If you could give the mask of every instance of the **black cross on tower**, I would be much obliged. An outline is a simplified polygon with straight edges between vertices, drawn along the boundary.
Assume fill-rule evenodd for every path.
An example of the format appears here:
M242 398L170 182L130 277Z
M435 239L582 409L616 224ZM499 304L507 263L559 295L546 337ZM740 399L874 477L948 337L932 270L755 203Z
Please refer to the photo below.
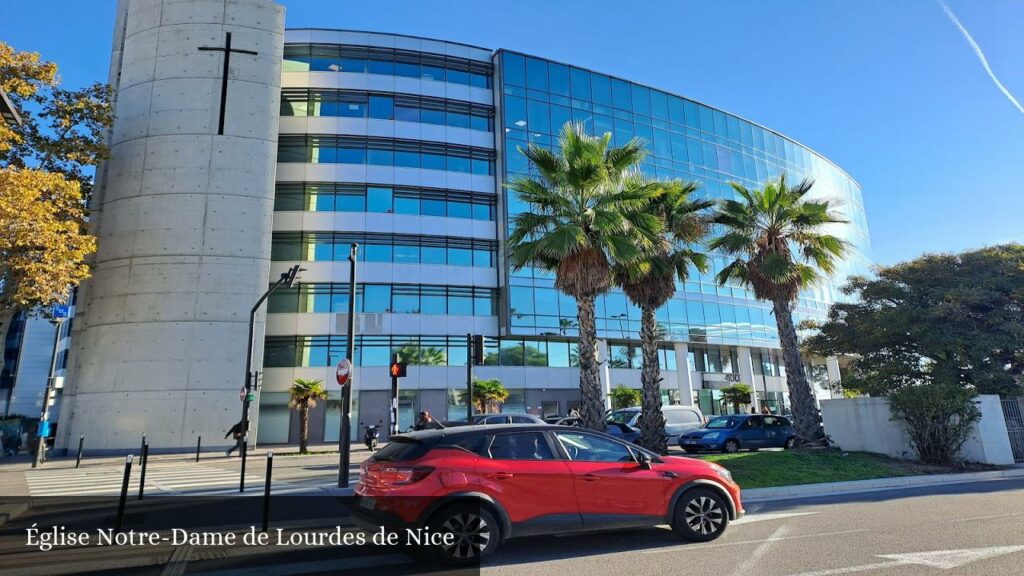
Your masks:
M218 134L223 136L224 130L224 126L226 102L229 74L230 56L232 52L251 55L257 55L255 51L237 49L231 47L232 39L232 32L226 32L226 38L224 47L199 47L198 49L202 51L224 51L222 82L220 100L220 108Z

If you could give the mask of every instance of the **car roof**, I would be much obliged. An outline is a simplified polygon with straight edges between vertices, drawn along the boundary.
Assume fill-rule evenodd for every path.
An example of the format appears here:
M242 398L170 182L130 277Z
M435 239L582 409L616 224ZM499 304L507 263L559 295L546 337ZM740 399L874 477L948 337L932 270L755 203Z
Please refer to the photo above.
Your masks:
M581 429L577 427L547 424L520 424L472 425L409 432L394 437L397 438L403 437L432 444L441 444L456 443L473 437L487 435L505 431L527 432L532 431L550 431L559 430L579 432ZM592 430L588 432L597 432Z

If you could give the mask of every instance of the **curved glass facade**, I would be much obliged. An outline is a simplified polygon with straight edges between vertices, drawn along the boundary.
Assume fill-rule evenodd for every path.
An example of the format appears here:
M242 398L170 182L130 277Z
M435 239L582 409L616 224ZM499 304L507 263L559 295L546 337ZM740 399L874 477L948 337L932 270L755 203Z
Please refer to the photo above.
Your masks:
M824 317L828 304L842 297L836 289L845 275L867 270L869 243L860 188L848 175L818 154L777 133L733 115L663 91L599 73L509 51L500 51L496 56L501 86L500 116L505 180L530 173L531 168L518 150L532 144L553 148L560 128L568 121L582 122L593 134L612 133L612 145L620 145L638 136L648 144L649 154L642 168L651 177L691 180L701 183L700 194L712 199L733 198L730 180L754 187L785 172L792 180L808 177L816 180L812 195L837 200L849 224L832 230L851 244L851 251L835 280L802 293L797 309L797 317ZM717 286L713 276L726 264L725 258L711 254L712 269L703 275L694 270L671 301L657 313L668 340L778 347L775 323L770 306L754 299L751 291L740 286ZM576 316L573 301L555 290L551 273L527 269L509 273L508 329L511 334L549 335ZM619 291L613 291L597 301L599 335L614 339L631 339L639 330L639 310ZM510 194L505 199L508 217L530 208Z

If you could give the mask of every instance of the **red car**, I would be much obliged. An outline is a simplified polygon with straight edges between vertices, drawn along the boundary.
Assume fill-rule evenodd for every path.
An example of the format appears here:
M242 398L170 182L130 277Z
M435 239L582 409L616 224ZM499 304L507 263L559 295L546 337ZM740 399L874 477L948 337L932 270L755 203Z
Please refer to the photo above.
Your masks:
M725 467L685 457L661 456L605 434L571 426L513 425L473 426L416 432L392 437L391 442L363 463L352 513L360 524L416 533L452 534L446 542L427 547L427 551L448 564L473 564L508 538L545 534L669 525L685 540L705 542L721 536L730 521L743 515L740 490Z

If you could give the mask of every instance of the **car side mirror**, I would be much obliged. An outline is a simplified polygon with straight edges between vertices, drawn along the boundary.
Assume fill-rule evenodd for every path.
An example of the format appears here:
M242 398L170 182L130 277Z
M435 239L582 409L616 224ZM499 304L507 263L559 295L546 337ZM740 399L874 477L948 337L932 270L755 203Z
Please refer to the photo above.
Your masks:
M653 468L653 461L651 457L647 454L643 452L638 452L638 462L641 469L645 470L649 470Z

